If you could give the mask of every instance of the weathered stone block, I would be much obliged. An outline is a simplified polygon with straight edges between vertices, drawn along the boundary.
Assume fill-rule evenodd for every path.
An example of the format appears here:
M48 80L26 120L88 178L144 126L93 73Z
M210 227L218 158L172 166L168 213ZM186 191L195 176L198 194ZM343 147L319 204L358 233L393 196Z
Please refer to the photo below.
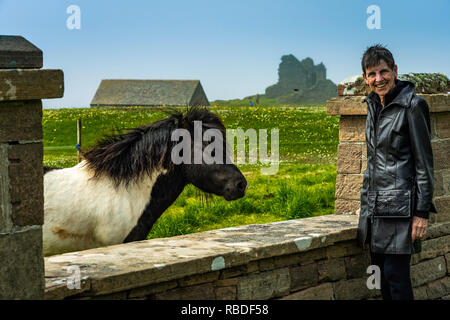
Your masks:
M0 299L44 299L44 262L42 258L42 229L38 226L37 228L11 234L0 234Z
M339 137L339 142L365 142L365 132L366 116L341 116L340 120Z
M430 217L432 215L436 217L436 222L443 222L450 221L450 196L444 196L440 197L436 197L433 201L436 207L436 209L438 213L434 215L433 213L430 213Z
M356 211L360 206L360 201L354 200L335 199L335 208L334 213L337 214L344 214L342 213L349 214L354 214Z
M259 272L259 266L258 261L251 261L246 265L245 265L243 269L245 274L250 274L252 273ZM223 273L225 274L225 270Z
M445 139L447 140L432 141L433 158L434 162L434 170L446 169L450 169L450 159L449 155L450 145L450 139Z
M226 287L216 287L215 290L215 296L216 300L236 300L237 296L237 290L236 286L228 286Z
M450 195L450 170L448 169L444 169L442 170L435 170L434 173L435 180L434 191L433 196L436 197L446 195Z
M259 270L261 271L265 271L272 270L275 268L274 263L274 259L272 258L266 258L268 259L263 259L259 261Z
M431 214L429 215L428 224L430 227L436 223L437 223L437 219L436 217L437 215L435 214Z
M338 97L330 99L326 102L327 112L328 115L367 115L367 104L363 100L366 96L356 96L354 97Z
M204 283L211 282L218 279L219 277L219 271L214 271L216 272L210 272L205 274L201 274L189 276L179 280L179 285L180 287L191 286Z
M436 223L432 225L429 226L427 230L427 239L431 239L445 236L450 235L450 221L445 221L447 222Z
M289 293L290 283L289 268L285 268L256 274L240 278L237 288L237 296L238 300L264 300L285 295Z
M52 98L60 98L63 96L64 88L63 72L59 70L14 69L10 70L0 70L0 77L2 80L0 83L0 101L30 100Z
M24 38L20 36L15 36L0 35L0 69L32 68L42 68L43 62L43 55L42 51Z
M326 248L326 255L328 259L338 258L343 257L347 255L347 248L346 244L342 243L337 243L333 245Z
M221 287L236 286L239 282L239 278L237 277L235 278L222 279L214 281L213 284L216 287Z
M450 111L450 95L448 94L420 94L420 96L427 100L427 101L429 105L430 113L439 112L446 112Z
M12 220L14 224L18 226L33 225L39 225L43 224L43 167L42 163L43 159L43 150L42 143L34 143L30 144L18 144L10 146L8 155L9 163L10 197L12 208Z
M29 101L0 102L0 117L1 121L0 132L0 142L27 141L34 141L42 139L42 105L41 100L31 100Z
M348 279L354 278L367 277L368 277L366 270L369 264L368 257L366 254L361 254L359 255L352 256L348 257L345 257L345 270Z
M436 136L441 139L446 139L450 138L450 112L443 112L439 113L433 114L434 119Z
M446 268L446 262L443 256L441 256L434 259L425 261L411 266L411 276L412 286L416 287L424 284L441 278L445 276L447 271Z
M311 264L299 266L290 267L289 269L291 282L290 285L290 292L295 291L310 287L317 285L318 281L318 267L316 263L311 263Z
M44 300L61 300L68 296L72 296L75 295L81 299L89 298L91 297L83 297L82 294L90 289L90 278L84 278L84 280L82 275L79 288L69 287L67 284L68 277L64 277L50 278L52 277L45 278L45 287ZM70 276L70 273L64 270L65 276Z
M156 284L148 286L137 288L130 290L128 297L131 298L144 297L153 294L170 290L177 287L178 286L177 281L173 280L175 281L170 281Z
M413 288L414 301L415 300L428 300L427 290L427 286L425 285L422 286Z
M363 183L363 174L338 174L336 180L336 188L335 195L337 199L360 200L361 190Z
M362 151L362 143L342 143L338 145L338 150L337 173L361 173Z
M378 290L374 289L370 291L367 286L367 278L359 278L357 279L343 280L333 283L334 291L336 300L353 300L368 299L368 298L376 295Z
M346 270L345 265L344 258L338 258L334 259L328 259L317 262L318 272L318 282L329 281L334 281L344 279L346 278Z
M437 280L427 284L427 295L429 299L435 299L440 298L449 294L450 294L450 276L447 276L447 277Z
M248 269L247 266L240 266L231 268L221 270L221 275L220 273L219 279L224 279L236 277L246 273ZM258 266L256 263L256 267L258 268Z
M303 252L303 253L299 255L299 263L302 264L307 264L316 260L318 260L326 258L326 247L322 247L324 248L320 248L309 251Z
M333 285L330 283L326 283L310 288L297 292L290 294L280 299L282 300L334 300L334 296Z
M215 299L215 294L214 289L211 283L206 283L208 284L204 284L188 287L178 288L170 290L165 292L157 293L149 297L158 300L211 300Z
M436 257L444 254L450 251L450 235L440 237L423 241L422 242L422 250L419 254L420 260L435 258Z
M370 255L368 251L363 250L357 243L356 239L348 241L345 242L347 246L347 254L350 256L357 255L361 255L365 256L366 261L370 261L366 259L369 259Z
M366 254L366 252L361 249L361 248L357 246L357 244L355 240L350 240L348 241L344 241L335 243L331 246L329 246L325 249L327 249L326 255L328 259L362 254Z
M281 256L276 257L273 262L274 269L275 268L282 268L287 266L298 265L296 264L300 263L300 257L303 253L299 254L293 254Z

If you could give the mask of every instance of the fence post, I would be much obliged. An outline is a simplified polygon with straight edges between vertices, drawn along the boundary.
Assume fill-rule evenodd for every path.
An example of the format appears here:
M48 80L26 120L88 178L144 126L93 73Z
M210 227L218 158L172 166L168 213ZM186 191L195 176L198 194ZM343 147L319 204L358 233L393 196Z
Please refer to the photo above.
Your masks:
M20 36L0 36L0 263L0 299L42 299L44 295L44 262L42 254L42 226L44 218L43 179L42 112L42 98L58 98L63 96L63 72L59 70L41 70L43 63L41 50Z
M81 120L79 117L77 120L77 160L79 164L81 161L81 156L80 149L82 145L82 127Z

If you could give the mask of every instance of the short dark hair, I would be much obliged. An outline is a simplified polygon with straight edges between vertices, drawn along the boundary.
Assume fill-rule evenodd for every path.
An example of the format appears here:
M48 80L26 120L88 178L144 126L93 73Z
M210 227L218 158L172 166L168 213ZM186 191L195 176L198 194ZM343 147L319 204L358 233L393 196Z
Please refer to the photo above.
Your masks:
M367 68L373 67L379 65L381 60L384 60L391 70L393 70L395 65L394 59L392 53L385 47L380 44L376 44L366 49L363 55L361 63L363 73L365 74Z

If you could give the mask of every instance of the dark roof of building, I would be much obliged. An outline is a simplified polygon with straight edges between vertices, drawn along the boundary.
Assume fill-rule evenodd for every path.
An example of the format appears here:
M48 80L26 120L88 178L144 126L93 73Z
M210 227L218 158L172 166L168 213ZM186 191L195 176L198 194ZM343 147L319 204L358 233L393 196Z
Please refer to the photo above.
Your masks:
M114 106L180 106L193 105L194 99L197 104L199 100L202 105L209 105L208 101L199 80L144 80L109 79L102 80L94 97L91 102L91 106L109 105Z

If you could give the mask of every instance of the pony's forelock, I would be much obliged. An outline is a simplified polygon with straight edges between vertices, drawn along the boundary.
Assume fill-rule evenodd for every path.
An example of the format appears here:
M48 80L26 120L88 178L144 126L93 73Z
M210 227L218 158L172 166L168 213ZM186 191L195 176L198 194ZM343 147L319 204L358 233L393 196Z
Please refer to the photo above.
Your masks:
M164 119L156 121L149 125L145 125L132 129L124 133L120 132L105 136L98 141L96 145L83 153L87 168L94 172L93 179L105 175L112 179L117 186L123 183L127 186L132 182L137 182L145 174L150 174L156 169L166 169L171 172L174 164L171 160L171 151L176 142L171 141L172 132L176 129L185 129L193 133L194 121L201 121L205 128L212 128L220 130L225 138L225 127L219 116L202 107L188 107L184 113L174 108L158 109L169 116Z

